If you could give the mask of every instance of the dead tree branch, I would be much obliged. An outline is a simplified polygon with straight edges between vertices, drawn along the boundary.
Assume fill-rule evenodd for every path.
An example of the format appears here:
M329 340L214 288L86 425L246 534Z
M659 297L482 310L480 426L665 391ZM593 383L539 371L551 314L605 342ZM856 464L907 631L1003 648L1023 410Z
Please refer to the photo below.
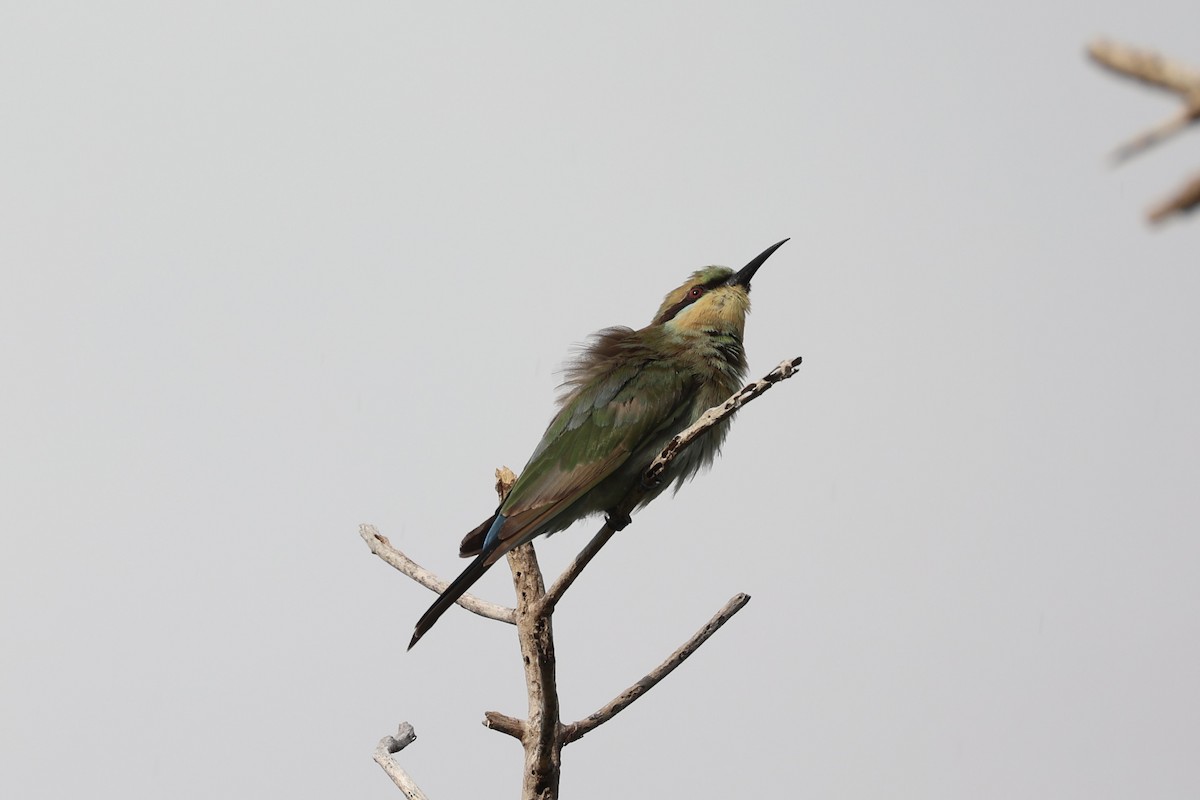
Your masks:
M399 550L393 547L388 539L377 531L374 525L362 524L359 528L360 535L367 544L371 551L385 562L423 586L437 593L442 592L450 584L422 567ZM487 618L511 624L516 624L516 610L483 600L470 594L465 594L457 601L460 606L474 613Z
M541 602L545 592L542 574L532 544L527 543L509 552L508 559L518 600L517 611L517 628L524 669L528 700L528 715L521 739L525 752L525 764L522 800L552 800L558 797L561 756L559 702L556 681L556 663L551 614L543 612Z
M734 615L750 601L750 595L740 593L729 600L723 608L698 631L657 667L641 679L627 688L605 706L583 719L563 727L560 736L564 745L576 741L592 730L610 719L646 693L681 664Z
M525 721L493 711L485 712L484 726L520 740L524 739L525 731Z
M721 421L729 417L742 406L766 392L772 386L792 376L802 361L801 356L781 362L776 368L759 380L748 384L720 405L706 411L694 424L677 435L651 463L644 476L644 483L655 485L662 478L673 459L703 433Z
M1153 87L1166 90L1178 96L1182 103L1182 108L1170 117L1144 131L1117 148L1113 155L1114 160L1120 163L1175 135L1200 120L1200 72L1151 51L1131 47L1105 40L1099 40L1089 45L1088 54L1098 64L1116 73ZM1157 223L1177 213L1181 214L1200 206L1200 176L1154 207L1147 213L1150 221Z
M426 796L416 785L412 779L396 762L391 756L409 745L417 738L412 725L402 721L395 736L386 736L381 739L374 753L374 759L409 800L427 800Z

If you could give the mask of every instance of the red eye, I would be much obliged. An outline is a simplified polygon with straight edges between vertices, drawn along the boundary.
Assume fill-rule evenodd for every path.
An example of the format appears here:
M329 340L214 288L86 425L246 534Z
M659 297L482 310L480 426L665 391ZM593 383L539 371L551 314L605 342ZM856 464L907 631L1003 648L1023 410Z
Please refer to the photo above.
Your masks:
M694 286L689 292L689 297L693 299L698 298L704 294L704 287L700 286Z

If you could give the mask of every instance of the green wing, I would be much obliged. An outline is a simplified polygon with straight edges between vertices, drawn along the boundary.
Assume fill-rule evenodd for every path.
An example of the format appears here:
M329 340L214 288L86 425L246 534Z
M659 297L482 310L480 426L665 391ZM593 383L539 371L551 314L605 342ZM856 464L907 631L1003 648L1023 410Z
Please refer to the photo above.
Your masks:
M693 372L672 367L636 341L636 334L626 329L620 334L627 337L617 353L606 355L604 335L615 336L618 331L606 331L573 371L572 388L499 512L507 518L499 534L501 542L496 558L532 535L622 466L635 451L679 423L682 415L686 414L698 384Z

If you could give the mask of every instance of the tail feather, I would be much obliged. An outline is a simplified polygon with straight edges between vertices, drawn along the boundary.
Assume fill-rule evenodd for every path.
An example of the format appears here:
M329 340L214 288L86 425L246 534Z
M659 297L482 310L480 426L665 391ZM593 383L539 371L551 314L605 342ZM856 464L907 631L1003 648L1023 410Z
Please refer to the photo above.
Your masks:
M483 550L485 539L496 519L498 514L494 514L463 537L460 547L460 557L468 557L477 555Z
M486 563L487 554L481 552L467 567L438 597L416 624L412 638L408 646L409 651L436 622L486 571L490 565Z
M505 517L497 515L488 522L487 531L477 556L455 580L444 590L416 624L413 636L408 647L409 651L436 622L487 570L491 565L489 559L499 544L498 535L493 535L503 524ZM474 537L474 530L467 538Z

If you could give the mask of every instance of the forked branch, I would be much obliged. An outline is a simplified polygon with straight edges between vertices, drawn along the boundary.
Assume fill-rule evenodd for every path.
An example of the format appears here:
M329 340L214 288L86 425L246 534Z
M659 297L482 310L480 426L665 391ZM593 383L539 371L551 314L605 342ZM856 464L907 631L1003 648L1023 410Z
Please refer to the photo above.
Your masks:
M1183 106L1174 114L1139 134L1116 149L1113 156L1115 161L1121 162L1175 135L1200 120L1200 72L1183 64L1150 51L1132 47L1101 39L1089 45L1088 54L1098 64L1121 75L1176 94ZM1154 206L1148 213L1149 220L1157 223L1177 213L1184 213L1200 206L1200 177L1196 177L1171 196Z

